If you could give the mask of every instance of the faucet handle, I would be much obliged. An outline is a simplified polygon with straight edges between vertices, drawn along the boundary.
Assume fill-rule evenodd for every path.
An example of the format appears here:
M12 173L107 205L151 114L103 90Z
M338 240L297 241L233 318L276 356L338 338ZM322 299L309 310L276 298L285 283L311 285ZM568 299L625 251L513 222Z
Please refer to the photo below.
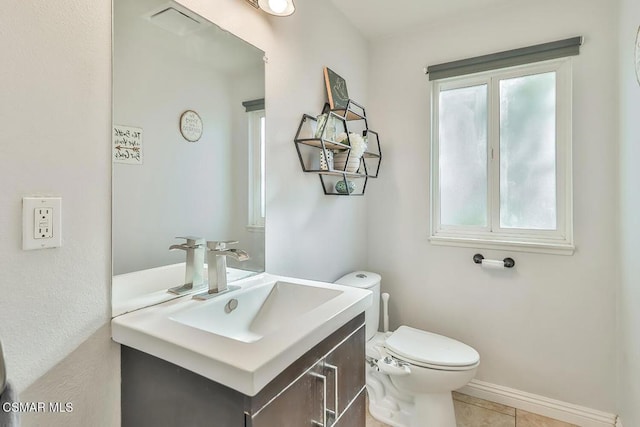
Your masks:
M227 245L235 244L239 243L239 241L233 240L229 240L225 241L206 241L207 249L211 251L220 250L225 250Z
M185 243L178 245L174 245L170 246L170 249L197 249L205 246L205 239L200 237L192 236L186 236L184 237L176 237L176 239L185 239L186 241Z

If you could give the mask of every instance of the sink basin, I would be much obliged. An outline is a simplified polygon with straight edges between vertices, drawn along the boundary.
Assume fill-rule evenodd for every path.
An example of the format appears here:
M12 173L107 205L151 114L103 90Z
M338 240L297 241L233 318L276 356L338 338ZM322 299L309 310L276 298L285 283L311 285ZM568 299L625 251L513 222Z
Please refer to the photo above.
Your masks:
M187 308L173 315L171 319L179 323L233 339L249 343L262 339L266 335L276 332L291 322L297 322L299 317L343 293L343 291L314 286L303 286L284 281L277 281L272 283L266 283L218 297L209 303ZM232 311L229 307L235 307Z
M261 273L256 276L245 278L233 283L241 288L204 301L195 300L188 295L115 317L112 321L112 338L117 342L175 364L247 395L254 396L283 370L332 333L369 307L372 301L371 291L328 283Z

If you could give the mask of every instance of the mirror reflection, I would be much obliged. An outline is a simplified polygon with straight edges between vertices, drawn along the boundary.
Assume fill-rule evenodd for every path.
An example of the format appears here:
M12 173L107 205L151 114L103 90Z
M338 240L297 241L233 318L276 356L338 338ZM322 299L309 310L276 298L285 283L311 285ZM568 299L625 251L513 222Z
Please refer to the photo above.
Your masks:
M228 281L264 271L264 222L265 214L264 169L264 132L265 128L263 52L174 2L151 0L113 0L113 212L112 216L113 272L113 315L119 314L176 297L166 289L185 284L186 250L169 250L170 246L186 243L177 236L195 236L210 241L240 241L230 247L245 250L250 260L228 259Z

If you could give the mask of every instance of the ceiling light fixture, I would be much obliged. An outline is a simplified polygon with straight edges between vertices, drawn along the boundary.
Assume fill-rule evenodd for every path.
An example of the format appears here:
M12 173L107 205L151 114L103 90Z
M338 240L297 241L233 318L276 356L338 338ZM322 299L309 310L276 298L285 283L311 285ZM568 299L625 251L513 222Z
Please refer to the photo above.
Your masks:
M288 16L294 13L295 7L293 0L246 0L255 7L261 9L267 13L276 16Z

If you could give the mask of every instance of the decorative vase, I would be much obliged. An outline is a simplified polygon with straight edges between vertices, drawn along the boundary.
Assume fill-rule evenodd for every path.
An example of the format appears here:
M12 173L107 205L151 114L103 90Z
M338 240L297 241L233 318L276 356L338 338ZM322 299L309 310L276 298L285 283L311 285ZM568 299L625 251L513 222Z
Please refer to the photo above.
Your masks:
M346 185L344 180L340 180L335 184L335 188L338 193L342 194L353 193L354 190L355 192L356 187L355 183L353 181L349 180L346 181Z
M357 157L353 155L349 155L349 151L344 151L342 152L338 152L334 154L333 159L334 169L337 171L343 171L347 172L354 173L359 169L361 157Z
M320 155L320 169L323 170L327 171L329 170L333 170L334 164L334 155L333 151L329 150L321 150ZM325 151L326 153L326 159L325 156Z

